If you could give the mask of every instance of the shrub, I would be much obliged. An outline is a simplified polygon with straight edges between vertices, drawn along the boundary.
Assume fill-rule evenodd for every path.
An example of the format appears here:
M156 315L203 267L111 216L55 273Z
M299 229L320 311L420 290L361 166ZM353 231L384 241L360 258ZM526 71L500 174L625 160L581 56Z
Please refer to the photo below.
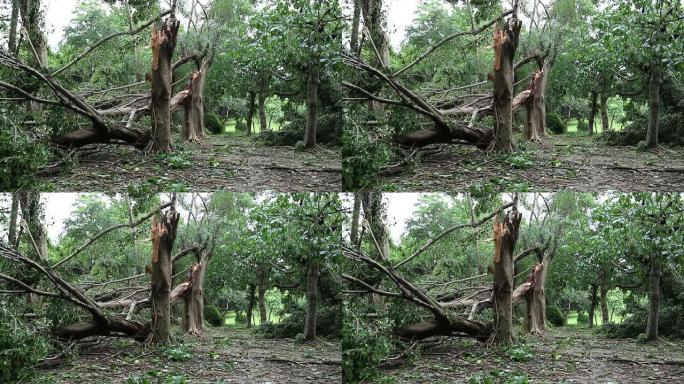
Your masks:
M205 115L205 121L204 121L206 129L213 134L220 134L224 132L224 126L219 116L213 113L209 113Z
M557 305L546 306L546 316L548 321L553 325L557 327L562 327L566 325L566 319L561 309Z
M607 131L600 137L606 144L614 146L637 146L640 142L645 141L647 132L648 120L644 115L638 115L629 123L625 125L621 131ZM682 113L662 113L659 119L658 126L659 143L680 146L684 145L684 125L682 122L683 118Z
M210 305L204 306L204 318L210 325L215 327L219 327L224 325L224 320L220 310L216 306Z
M577 131L580 132L588 132L589 130L589 125L587 121L583 119L580 119L578 122L577 127Z
M26 323L9 312L7 303L0 301L0 382L4 383L24 380L31 376L35 371L33 367L48 353L48 339L41 335L41 331L46 330L47 325L42 323L36 324L30 324ZM12 306L13 310L18 307Z
M33 175L48 159L48 151L47 146L43 144L37 139L29 138L25 132L17 132L16 137L11 129L0 129L0 190L13 190L19 187L25 186L33 180ZM3 119L0 115L0 126L4 125ZM4 112L0 108L0 114Z
M361 319L356 319L359 321L345 321L342 330L342 343L343 357L342 361L343 379L344 383L352 383L369 382L378 375L378 366L383 359L389 355L393 347L389 336L391 326L390 322L383 320L372 323L367 323Z
M548 129L552 132L556 134L562 134L565 130L565 125L562 120L561 116L556 113L548 113L546 119L546 125Z
M246 132L247 130L247 122L241 119L236 120L235 129L238 132Z
M588 324L589 321L588 314L583 311L577 313L577 324Z
M236 311L235 318L235 323L238 324L246 324L247 320L247 317L245 313L241 311Z

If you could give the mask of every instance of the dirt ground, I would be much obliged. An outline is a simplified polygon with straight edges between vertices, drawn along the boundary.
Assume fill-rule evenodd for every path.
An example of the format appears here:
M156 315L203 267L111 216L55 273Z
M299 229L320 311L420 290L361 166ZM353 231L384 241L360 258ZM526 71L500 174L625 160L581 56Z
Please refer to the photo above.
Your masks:
M556 191L561 189L586 192L612 190L627 192L636 191L684 191L684 149L661 148L654 151L641 151L634 147L614 147L606 146L589 137L556 135L548 138L544 144L525 143L525 149L513 155L504 156L487 153L471 147L457 146L444 146L442 151L414 163L401 172L380 178L384 190L409 191L462 191L470 189L488 191L534 191L539 192Z
M105 145L80 150L77 161L69 161L62 165L56 174L40 177L40 191L101 191L120 192L134 188L153 191L212 191L216 190L245 191L277 190L282 192L303 191L328 192L341 190L341 158L338 151L323 147L307 151L298 150L292 147L270 147L259 143L253 138L225 135L209 137L201 143L181 143L174 154L164 156L147 154L134 148Z
M425 351L413 362L394 369L382 370L383 375L375 382L401 384L428 383L432 384L461 383L652 383L684 383L684 342L675 343L667 341L656 344L643 344L631 339L618 340L605 338L586 328L558 328L550 330L544 337L527 336L524 341L528 351L520 354L489 347L475 341L451 339L438 346Z
M267 339L256 336L245 329L225 328L211 328L204 338L185 337L183 341L185 347L179 352L159 350L128 340L108 341L99 346L91 348L56 367L41 370L38 377L30 383L84 383L103 383L152 384L162 383L181 384L230 383L262 384L269 383L275 384L284 383L300 384L311 383L341 383L341 353L338 345L321 340L314 344L296 344L292 339Z

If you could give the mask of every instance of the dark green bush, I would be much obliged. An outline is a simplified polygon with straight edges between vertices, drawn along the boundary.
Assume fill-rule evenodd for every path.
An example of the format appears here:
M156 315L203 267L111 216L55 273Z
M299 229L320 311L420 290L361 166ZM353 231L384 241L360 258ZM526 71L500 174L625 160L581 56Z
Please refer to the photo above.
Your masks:
M640 334L645 333L646 329L648 314L648 309L644 306L639 306L630 308L630 315L624 318L623 322L619 324L605 324L598 331L610 338L638 338ZM672 339L684 339L684 317L682 317L682 305L672 305L669 303L663 303L660 310L659 315L658 332L660 336L666 336Z
M247 317L245 313L241 311L236 311L235 318L235 323L238 324L246 324L247 320Z
M256 332L271 338L293 338L304 332L305 318L306 312L303 307L290 308L291 313L277 324L267 323L261 324ZM339 335L341 324L340 308L334 304L329 306L318 306L316 322L316 332L318 337L335 337Z
M558 306L554 305L550 305L546 307L546 316L548 321L552 324L557 327L562 327L566 325L566 319L562 311Z
M562 120L561 116L556 113L548 113L546 119L546 125L548 129L552 132L556 134L562 134L565 130L565 125Z
M577 127L577 131L580 132L588 132L589 128L589 125L587 121L583 119L580 119L578 122Z
M239 119L238 121L237 119L235 126L235 130L238 132L246 132L247 130L247 124L245 120Z
M583 311L579 312L578 311L577 320L577 324L588 324L589 321L588 314Z
M342 362L343 378L343 382L348 383L354 383L369 382L378 375L378 366L382 360L388 356L393 348L392 342L390 337L391 331L391 323L384 319L372 322L367 322L359 317L353 321L345 321L342 328L342 343L343 357ZM345 319L353 312L349 311L345 313Z
M224 320L220 310L216 307L211 305L204 306L204 317L207 322L211 325L215 327L219 327L224 325Z
M645 116L640 115L635 117L631 122L625 125L621 131L608 131L603 134L601 138L606 144L616 146L635 146L646 140L648 120ZM658 126L659 143L677 146L684 146L684 116L680 113L662 113L659 119Z
M3 129L0 129L0 190L13 190L19 187L24 187L34 179L34 173L48 161L48 151L47 146L35 139L28 138L24 132L18 132L15 136L10 129ZM0 125L3 125L2 117L0 117Z
M43 323L27 323L15 315L9 312L7 303L0 302L0 382L5 383L24 381L35 372L34 366L47 354L49 345L47 338L40 334L47 331L47 325ZM16 306L11 307L16 310Z
M260 136L261 140L268 145L277 146L295 146L298 142L303 141L306 124L306 117L299 114L288 115L288 121L284 123L279 131L261 131ZM342 112L334 109L322 110L318 118L318 126L316 134L316 143L334 146L339 145L345 120Z
M207 130L213 134L220 134L224 132L224 126L219 116L213 113L209 113L205 115L204 123Z

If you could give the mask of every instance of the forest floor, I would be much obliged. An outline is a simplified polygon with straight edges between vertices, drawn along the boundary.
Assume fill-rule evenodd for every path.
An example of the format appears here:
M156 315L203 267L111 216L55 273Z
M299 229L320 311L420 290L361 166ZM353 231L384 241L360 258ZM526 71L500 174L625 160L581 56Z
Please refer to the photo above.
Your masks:
M525 143L525 149L507 156L488 153L472 147L450 145L442 147L442 152L428 156L397 173L380 177L384 190L407 191L526 191L530 190L542 192L562 189L581 192L601 190L638 191L681 191L684 186L684 148L674 149L663 147L653 151L641 151L634 147L621 147L607 146L590 137L569 135L552 135L542 144Z
M323 147L305 151L286 146L274 147L263 145L255 139L242 136L222 135L207 137L202 143L180 143L176 152L165 155L151 155L133 148L102 145L81 149L77 161L68 161L50 176L40 176L39 187L42 191L102 191L123 192L133 188L143 191L206 191L223 190L240 192L245 191L276 190L285 192L300 191L328 192L341 190L341 158L339 151Z
M306 384L317 383L339 383L341 379L341 351L337 345L323 340L310 344L297 344L293 339L274 339L260 338L244 328L209 328L204 338L184 337L183 344L163 350L145 346L130 340L108 341L79 354L60 365L49 369L41 369L37 378L30 383L52 384L75 383L176 384L239 383L252 384L279 383Z
M433 384L456 383L478 384L483 383L644 383L660 382L667 383L682 382L684 375L684 342L663 341L656 344L644 344L632 339L607 339L588 329L567 327L550 329L544 337L527 336L523 347L513 347L508 350L489 347L475 341L451 338L440 345L425 351L411 363L392 369L382 370L383 375L375 382L400 384L427 383Z

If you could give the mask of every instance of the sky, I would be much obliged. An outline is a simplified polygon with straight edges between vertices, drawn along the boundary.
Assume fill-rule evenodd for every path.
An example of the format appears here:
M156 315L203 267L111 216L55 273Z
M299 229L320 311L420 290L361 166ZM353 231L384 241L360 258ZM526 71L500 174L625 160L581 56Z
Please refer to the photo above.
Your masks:
M45 5L46 15L46 23L49 45L53 50L57 48L64 35L63 30L69 23L73 17L73 13L78 4L82 0L43 0ZM392 46L398 49L405 36L405 30L415 17L418 6L424 0L386 0L386 6L388 21L388 28Z

